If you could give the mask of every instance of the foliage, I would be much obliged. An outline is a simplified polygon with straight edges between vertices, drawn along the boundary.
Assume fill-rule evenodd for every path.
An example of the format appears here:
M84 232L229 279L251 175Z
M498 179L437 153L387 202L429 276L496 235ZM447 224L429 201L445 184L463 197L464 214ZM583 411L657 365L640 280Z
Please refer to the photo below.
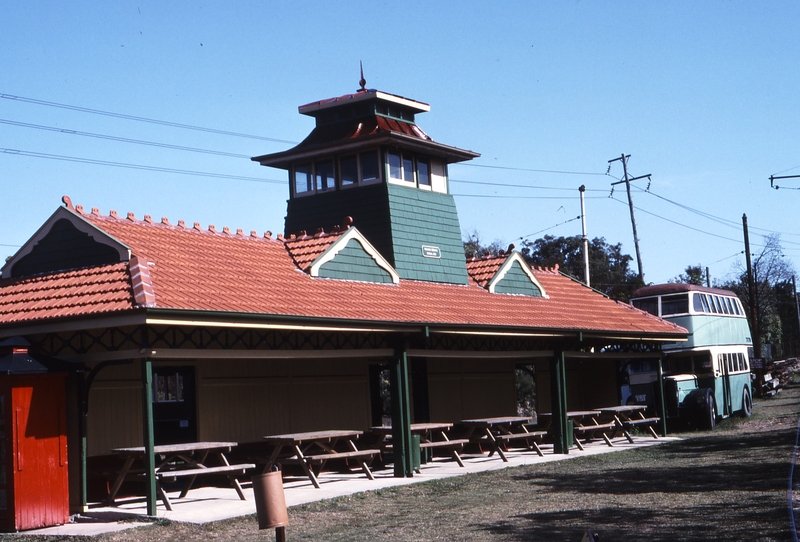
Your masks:
M493 241L490 245L484 245L481 241L479 233L473 230L463 242L465 254L466 258L483 258L489 256L498 256L504 249L498 240Z
M518 365L515 370L516 380L517 413L521 416L532 416L536 411L536 391L535 370L533 365Z
M627 302L634 291L644 285L637 273L629 267L633 259L630 255L622 253L621 242L613 245L606 242L604 238L600 237L590 241L589 246L590 286L614 299ZM532 241L523 241L520 251L524 258L533 266L551 267L558 263L561 272L583 281L584 274L583 243L581 236L557 237L546 235L545 237Z
M782 357L788 354L786 345L792 341L797 345L797 310L791 311L794 306L794 295L792 285L792 279L795 273L791 262L783 258L783 252L778 234L772 234L764 237L764 244L760 253L753 255L752 262L755 304L755 322L750 300L747 270L743 262L737 262L734 267L733 278L714 285L735 292L745 306L752 333L758 330L762 345L772 345L772 356L764 349L758 357Z
M695 265L690 265L685 268L685 272L668 281L670 283L679 283L697 285L702 286L706 285L704 268L701 264Z

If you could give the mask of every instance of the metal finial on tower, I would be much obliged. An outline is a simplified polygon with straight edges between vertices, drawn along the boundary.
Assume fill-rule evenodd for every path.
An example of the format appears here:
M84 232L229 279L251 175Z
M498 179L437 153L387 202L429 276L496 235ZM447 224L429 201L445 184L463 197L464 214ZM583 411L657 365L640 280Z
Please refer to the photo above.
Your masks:
M363 64L361 60L360 63L360 75L361 75L359 83L361 88L357 92L362 92L366 91L366 81L364 77L363 66Z

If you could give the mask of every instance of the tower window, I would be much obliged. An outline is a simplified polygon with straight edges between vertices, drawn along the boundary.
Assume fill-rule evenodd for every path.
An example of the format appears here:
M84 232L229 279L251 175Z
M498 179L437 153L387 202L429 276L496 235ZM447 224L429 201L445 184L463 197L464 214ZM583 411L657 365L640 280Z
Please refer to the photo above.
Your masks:
M375 151L360 154L361 176L361 182L363 183L374 182L380 180L380 168L379 166L378 153Z
M312 178L313 168L311 163L295 166L294 175L294 191L296 195L313 191L314 187Z
M316 181L316 191L323 191L335 189L334 163L332 159L328 161L320 162L315 164L316 173L315 177Z

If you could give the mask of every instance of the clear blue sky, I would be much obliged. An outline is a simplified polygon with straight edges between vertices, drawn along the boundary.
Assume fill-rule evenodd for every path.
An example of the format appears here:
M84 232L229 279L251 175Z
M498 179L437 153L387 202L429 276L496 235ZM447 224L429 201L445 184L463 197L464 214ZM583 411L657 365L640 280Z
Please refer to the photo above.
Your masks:
M713 279L725 278L743 249L742 214L747 213L754 253L767 232L780 232L786 256L800 269L800 231L797 226L800 179L779 182L787 189L771 190L768 176L800 174L800 68L800 2L511 2L494 5L483 2L288 2L22 1L0 0L0 183L0 256L12 255L69 195L75 204L143 216L259 231L282 232L289 187L285 172L265 168L245 158L155 147L30 127L23 124L251 156L287 149L313 129L313 119L297 114L298 105L356 91L359 61L363 61L368 86L431 104L431 111L416 118L421 127L438 142L480 152L473 165L451 165L451 191L455 194L463 232L478 231L483 241L513 242L524 235L580 235L580 212L578 186L586 185L588 233L622 245L626 253L635 255L625 190L619 185L610 199L611 186L623 173L618 161L605 176L609 160L630 153L630 175L652 174L652 182L635 181L633 193L646 282L663 282L681 273L689 263L710 266ZM44 105L41 101L262 137L258 139L191 130ZM48 155L216 174L226 177L197 176L44 158Z

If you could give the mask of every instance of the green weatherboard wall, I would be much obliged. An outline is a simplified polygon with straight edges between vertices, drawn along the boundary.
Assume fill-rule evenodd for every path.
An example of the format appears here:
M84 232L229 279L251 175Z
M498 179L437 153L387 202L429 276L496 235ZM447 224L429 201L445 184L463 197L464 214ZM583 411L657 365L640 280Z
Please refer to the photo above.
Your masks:
M467 284L468 278L459 222L454 200L452 195L388 184L389 208L395 268L403 279L419 280L460 284ZM423 246L438 248L439 258L423 256Z
M320 266L319 276L329 278L384 283L392 283L392 277L386 270L380 267L370 255L366 253L361 243L354 239L350 239L344 249L338 252L334 259Z
M523 271L518 262L514 261L512 265L503 278L495 286L494 292L498 293L515 294L520 294L539 297L542 295L540 289L532 282L527 274Z

